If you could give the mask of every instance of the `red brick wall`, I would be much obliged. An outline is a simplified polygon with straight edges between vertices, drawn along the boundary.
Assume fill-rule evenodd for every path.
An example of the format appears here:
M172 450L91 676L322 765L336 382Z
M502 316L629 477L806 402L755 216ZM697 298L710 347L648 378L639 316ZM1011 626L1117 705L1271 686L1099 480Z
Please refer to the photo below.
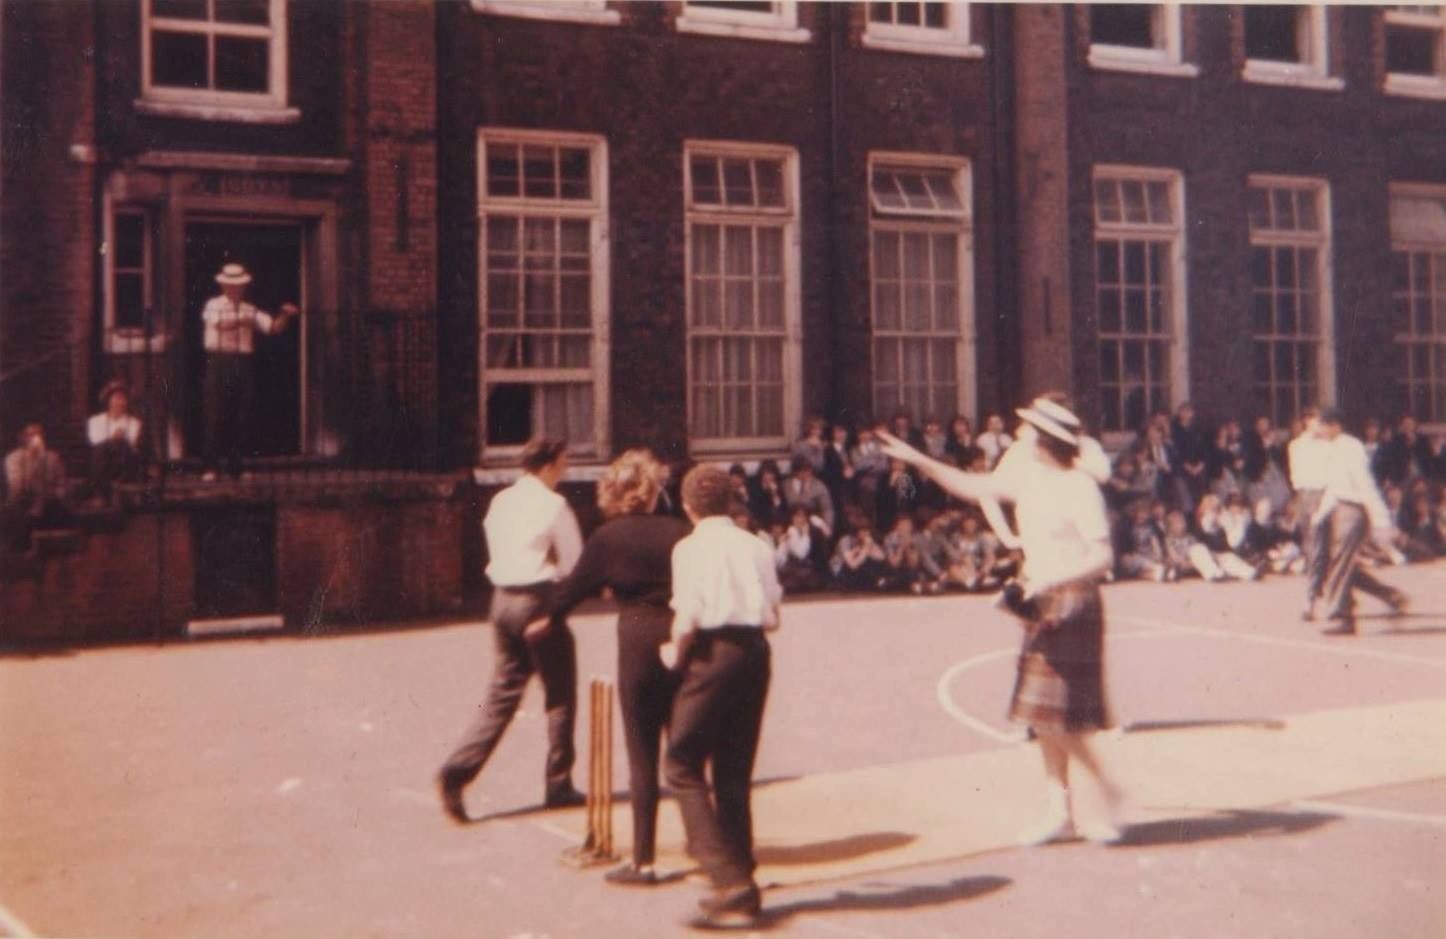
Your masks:
M0 4L4 21L0 113L0 282L0 375L13 376L0 384L0 444L8 451L21 424L35 419L46 423L50 440L71 455L83 448L83 420L90 403L89 365L96 255L93 166L72 157L72 147L94 152L94 74L89 55L95 43L90 4L23 1Z

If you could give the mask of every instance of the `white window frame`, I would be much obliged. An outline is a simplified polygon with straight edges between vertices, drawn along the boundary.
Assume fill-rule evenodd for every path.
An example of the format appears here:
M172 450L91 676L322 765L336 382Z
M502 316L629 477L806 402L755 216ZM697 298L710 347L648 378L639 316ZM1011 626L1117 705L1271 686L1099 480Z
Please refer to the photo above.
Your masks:
M978 358L976 314L974 300L974 271L972 165L967 158L951 155L880 151L871 151L868 156L869 218L869 310L871 375L869 400L878 415L877 386L877 321L874 286L876 282L874 238L877 225L892 231L918 230L932 233L948 231L956 235L957 333L951 336L941 331L910 332L902 327L884 333L885 338L955 339L956 394L954 413L972 417L977 411ZM880 212L872 206L873 171L880 166L951 171L963 209L958 215L902 210L896 214ZM937 414L941 421L948 421L953 414Z
M812 31L798 26L797 14L798 6L797 0L772 0L773 11L769 13L694 5L682 0L682 11L675 21L675 27L680 32L748 39L801 43L811 41Z
M715 457L785 451L802 419L802 351L800 207L801 192L798 153L794 147L718 140L685 140L682 159L684 182L684 249L686 414L690 451ZM779 436L701 438L693 436L692 350L693 296L693 224L737 224L776 225L782 220L784 292L784 326L782 432ZM693 208L691 160L695 155L782 160L786 213L765 212L749 207L712 206Z
M1424 198L1435 200L1446 200L1446 186L1416 183L1391 183L1388 188L1389 200L1401 199ZM1446 264L1446 242L1411 238L1398 239L1393 232L1390 243L1391 254L1398 252L1429 253L1440 256L1442 260L1434 263ZM1446 432L1446 413L1439 420L1434 422L1418 417L1418 424L1425 431L1431 433ZM1419 341L1420 337L1414 334L1401 335L1392 327L1392 344L1398 350L1403 343L1409 343L1414 339ZM1446 333L1438 340L1446 343ZM1446 373L1440 379L1446 382Z
M1171 409L1190 398L1188 285L1186 257L1186 203L1184 174L1176 169L1115 164L1095 164L1091 176L1091 252L1101 237L1145 240L1170 243L1170 268L1172 281L1168 312L1170 333L1168 340L1169 383L1167 391ZM1120 222L1100 223L1094 200L1094 182L1101 179L1164 182L1169 190L1174 220L1170 225ZM1125 446L1133 438L1136 428L1122 428L1118 431L1101 432L1102 442L1111 449ZM1097 310L1093 350L1098 360L1100 336ZM1097 304L1099 279L1097 271L1091 288Z
M1179 4L1175 3L1147 4L1154 8L1156 45L1151 49L1094 42L1092 36L1088 54L1088 64L1094 69L1152 74L1170 77L1196 77L1200 73L1197 65L1183 62L1182 12ZM1088 6L1085 13L1088 17Z
M1330 75L1329 11L1323 4L1302 4L1295 7L1298 17L1299 43L1305 54L1304 61L1295 63L1247 58L1242 73L1242 79L1251 82L1318 90L1342 90L1345 86L1344 79ZM1242 43L1248 42L1244 12L1241 16Z
M1256 231L1248 223L1250 247L1307 247L1315 249L1317 260L1317 348L1316 369L1317 401L1308 403L1329 406L1336 404L1336 374L1333 273L1333 229L1331 213L1331 195L1328 181L1320 178L1260 174L1250 174L1247 179L1247 187L1270 190L1285 189L1309 193L1314 196L1316 214L1320 224L1318 231ZM1262 338L1251 326L1252 343L1292 338L1274 334ZM1288 420L1290 415L1279 416Z
M477 13L518 18L599 25L617 25L621 18L619 10L607 8L606 0L471 0L472 9Z
M1385 9L1382 19L1382 47L1384 57L1385 41L1385 32L1393 25L1405 26L1436 30L1436 61L1437 73L1434 77L1385 71L1384 91L1389 94L1440 100L1446 100L1446 5L1437 6L1435 15L1418 10ZM1383 71L1388 67L1383 57Z
M133 104L139 112L159 116L248 123L291 123L300 119L300 110L288 106L288 0L269 0L270 25L237 24L157 17L151 13L151 0L140 0L141 52L141 96ZM152 85L153 35L157 29L211 36L234 36L268 40L269 90L263 93L178 88ZM208 56L209 67L214 67L214 52Z
M610 456L610 323L610 251L608 193L608 151L606 137L597 135L484 126L476 132L478 306L478 459L484 464L517 459L524 445L487 445L487 394L490 384L580 383L590 379L593 389L593 444L570 443L569 451L577 457L602 461ZM487 217L491 213L529 217L589 219L591 226L590 300L592 312L591 366L585 369L541 368L494 369L487 365ZM519 184L518 196L488 196L487 191L487 144L584 148L589 150L590 200L541 199L524 195Z
M981 58L986 53L983 47L971 41L971 4L962 0L948 0L944 4L947 24L941 28L922 25L908 25L876 23L869 16L868 3L864 3L865 28L861 40L864 47L888 51L949 56L963 58Z
M143 219L144 253L143 268L144 306L154 308L156 298L158 263L156 231L156 207L146 204L116 202L107 192L103 197L102 242L103 310L103 348L107 354L129 354L164 350L169 342L164 322L153 322L157 329L147 341L143 328L116 327L115 273L116 275L115 222L117 215L141 215Z

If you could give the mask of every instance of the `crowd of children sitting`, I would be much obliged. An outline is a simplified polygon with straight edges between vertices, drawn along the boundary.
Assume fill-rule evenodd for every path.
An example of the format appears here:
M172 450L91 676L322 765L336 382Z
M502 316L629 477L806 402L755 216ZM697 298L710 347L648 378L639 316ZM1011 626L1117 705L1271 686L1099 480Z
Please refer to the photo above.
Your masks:
M996 587L1016 569L1019 559L991 530L975 507L961 504L882 453L869 421L853 427L810 419L786 469L767 459L751 474L739 463L730 468L737 494L735 521L757 533L774 551L781 581L791 594L819 590L913 592L986 591ZM1116 578L1168 581L1189 577L1246 580L1302 571L1301 520L1290 482L1287 445L1301 428L1275 429L1269 418L1259 417L1247 432L1231 420L1206 433L1189 403L1170 414L1155 414L1113 458L1111 476L1102 484L1115 532ZM1406 417L1393 429L1372 421L1361 434L1399 533L1395 542L1375 546L1373 559L1383 564L1427 560L1446 554L1446 505L1441 497L1446 470L1446 434L1429 439ZM947 424L927 417L917 429L909 415L898 413L889 428L929 454L975 472L989 472L1012 442L1000 415L989 415L980 434L964 416Z

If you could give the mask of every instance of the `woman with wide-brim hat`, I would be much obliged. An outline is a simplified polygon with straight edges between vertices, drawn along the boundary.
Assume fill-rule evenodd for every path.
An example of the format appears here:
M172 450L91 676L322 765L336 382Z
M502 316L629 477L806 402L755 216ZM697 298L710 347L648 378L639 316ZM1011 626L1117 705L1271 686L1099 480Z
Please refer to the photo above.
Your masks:
M1044 396L1015 413L1036 431L1035 458L1006 475L970 473L931 458L890 434L880 432L887 453L916 467L950 493L975 502L990 499L1013 502L1024 559L1022 577L1001 596L1005 606L1022 618L1025 629L1009 717L1030 727L1040 744L1049 791L1044 817L1021 834L1021 842L1036 844L1064 839L1074 832L1093 841L1112 842L1120 837L1111 817L1120 791L1106 775L1090 744L1090 733L1109 725L1103 681L1103 608L1098 587L1114 561L1103 497L1094 479L1074 465L1079 453L1080 421L1068 408ZM1099 783L1108 810L1106 816L1074 821L1068 787L1070 762L1080 763Z

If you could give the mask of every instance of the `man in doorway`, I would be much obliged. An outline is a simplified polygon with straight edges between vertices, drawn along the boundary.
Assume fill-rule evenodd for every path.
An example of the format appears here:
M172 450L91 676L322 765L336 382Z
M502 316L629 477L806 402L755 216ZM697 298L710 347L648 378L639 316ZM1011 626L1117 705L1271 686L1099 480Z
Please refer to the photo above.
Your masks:
M283 332L300 311L294 303L282 303L278 315L273 316L244 300L245 288L253 278L240 263L226 263L215 278L222 292L208 301L202 311L204 348L206 352L204 414L205 422L204 479L215 479L218 462L224 454L230 476L240 476L243 448L250 444L255 392L254 364L255 335L272 336Z

